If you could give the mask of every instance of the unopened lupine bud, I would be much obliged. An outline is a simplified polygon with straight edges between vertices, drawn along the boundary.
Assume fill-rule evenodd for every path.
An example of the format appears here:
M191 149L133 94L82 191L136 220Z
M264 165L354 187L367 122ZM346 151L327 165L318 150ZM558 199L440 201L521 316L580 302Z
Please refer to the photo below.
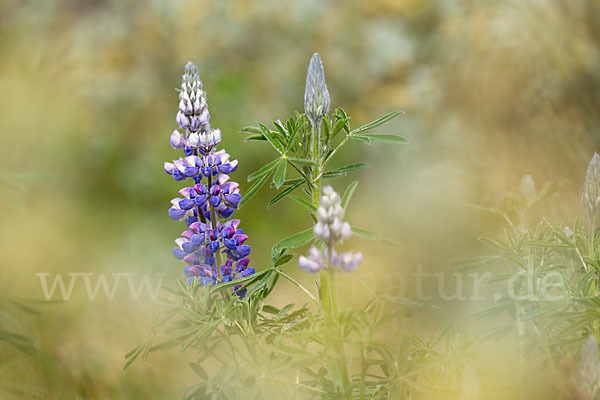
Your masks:
M523 175L520 185L519 190L530 204L535 200L536 194L536 190L535 183L531 175Z
M594 221L597 214L600 209L600 156L595 153L588 166L584 184L581 196L583 206L592 222Z
M323 67L321 59L318 53L314 53L310 61L307 72L306 84L304 100L305 113L314 125L324 117L329 109L330 100L328 90L326 85Z

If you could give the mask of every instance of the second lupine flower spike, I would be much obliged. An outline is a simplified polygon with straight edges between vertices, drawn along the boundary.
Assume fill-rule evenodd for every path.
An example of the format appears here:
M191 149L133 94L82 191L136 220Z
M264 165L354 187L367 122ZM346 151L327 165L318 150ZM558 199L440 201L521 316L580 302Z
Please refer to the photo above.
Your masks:
M179 108L176 118L179 128L173 131L170 137L171 147L184 151L186 157L164 164L165 171L176 180L183 181L192 177L194 186L185 187L178 192L181 196L171 200L172 206L169 210L169 216L176 220L185 220L187 228L175 242L177 246L171 251L175 257L184 261L189 265L183 270L190 283L197 282L204 286L221 283L244 278L255 273L254 268L248 267L249 261L250 246L244 243L248 238L239 227L240 221L235 219L227 220L238 207L241 199L237 182L230 181L228 174L237 170L237 160L230 160L230 156L223 150L216 151L217 145L222 141L220 129L211 129L205 91L204 93L197 69L191 62L186 65L179 93ZM235 295L243 297L247 291L236 284L233 288ZM202 183L205 177L207 183Z
M300 256L299 261L299 266L303 269L309 272L315 273L325 268L340 268L345 271L350 272L354 270L362 261L362 253L358 253L346 252L341 254L337 254L334 248L339 242L349 237L352 233L351 228L348 222L343 222L344 210L342 206L340 196L329 186L323 187L323 192L317 212L317 217L318 221L314 227L314 235L323 241L325 248L322 253L317 247L311 247L308 257Z

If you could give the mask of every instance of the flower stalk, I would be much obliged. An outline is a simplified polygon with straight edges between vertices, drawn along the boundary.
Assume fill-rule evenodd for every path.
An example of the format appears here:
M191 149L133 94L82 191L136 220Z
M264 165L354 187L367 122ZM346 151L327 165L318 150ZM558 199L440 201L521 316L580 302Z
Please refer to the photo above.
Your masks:
M326 326L333 338L340 337L342 333L338 319L338 304L335 280L336 266L349 271L354 269L362 259L362 254L345 253L338 256L335 252L334 247L340 241L351 235L350 224L341 222L344 212L340 204L341 198L328 186L321 191L323 162L321 158L323 144L321 135L323 118L328 112L330 99L325 80L322 62L319 55L315 52L310 61L307 74L305 97L305 113L310 121L311 147L310 155L315 165L312 171L312 203L316 210L318 221L314 228L314 235L325 243L326 249L321 253L316 247L312 247L308 258L301 255L299 262L300 267L311 272L319 272L319 295ZM350 377L344 345L335 339L332 346L336 356L337 365L341 376L344 396L350 399L352 391L352 382Z
M248 267L251 247L243 243L249 238L239 226L240 220L230 219L242 200L238 183L231 181L229 175L237 169L238 160L230 160L230 156L223 150L216 150L222 138L220 129L211 129L206 97L196 66L189 61L185 68L179 95L179 108L176 118L179 127L172 132L170 139L171 146L177 150L183 150L185 157L164 164L165 171L177 181L193 180L195 184L178 191L182 196L171 200L172 206L169 210L169 215L172 219L185 221L187 228L175 242L177 246L172 251L176 258L184 261L189 265L183 269L190 284L198 283L203 286L229 282L247 277L255 273L254 268ZM241 289L241 285L233 285L234 294L245 297L246 289ZM223 263L223 255L228 259Z

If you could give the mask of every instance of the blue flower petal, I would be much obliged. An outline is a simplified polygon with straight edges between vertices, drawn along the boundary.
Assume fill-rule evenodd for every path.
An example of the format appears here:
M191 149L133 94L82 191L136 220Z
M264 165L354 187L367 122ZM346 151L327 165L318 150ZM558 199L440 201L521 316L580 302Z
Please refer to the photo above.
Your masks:
M169 209L169 215L172 219L177 220L181 219L185 214L186 212L187 211L183 210L172 207L172 208Z
M172 253L174 257L178 259L182 259L187 253L182 249L178 247L172 249Z
M250 254L251 248L249 245L241 245L243 246L239 246L236 248L236 252L242 257L245 257Z
M179 207L183 210L187 210L191 209L194 205L194 200L190 199L183 199L179 201Z

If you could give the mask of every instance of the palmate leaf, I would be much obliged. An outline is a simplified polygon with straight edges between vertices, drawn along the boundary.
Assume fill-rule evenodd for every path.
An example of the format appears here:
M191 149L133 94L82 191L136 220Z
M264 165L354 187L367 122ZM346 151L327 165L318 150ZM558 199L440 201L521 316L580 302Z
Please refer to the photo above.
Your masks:
M397 135L389 134L364 134L360 135L354 136L355 139L359 137L363 138L367 138L371 140L380 141L389 143L404 144L408 144L408 140L405 138Z
M244 194L241 200L239 205L240 207L242 206L250 200L260 189L266 182L268 180L270 173L269 175L268 173L264 175L251 186Z
M335 111L335 115L336 119L346 121L342 124L342 128L348 133L350 132L350 127L349 123L350 117L348 117L345 111L341 108L337 108ZM333 132L335 133L336 128L335 124L334 127ZM336 124L337 126L337 121Z
M329 117L327 115L322 119L323 125L323 132L325 140L323 141L326 143L328 142L330 137L331 131L331 126Z
M279 258L283 256L285 253L287 249L280 249L275 246L273 246L271 252L272 263L275 264Z
M306 159L294 157L284 157L291 162L297 163L297 164L313 166L317 166L317 163L314 161Z
M295 190L301 186L304 182L303 180L287 187L270 200L267 206L267 209L271 208L274 205L289 195Z
M283 154L285 146L284 145L280 140L275 133L270 130L264 125L259 123L258 125L262 133L272 146L281 154Z
M240 132L248 134L248 135L245 139L245 141L258 140L266 141L267 140L263 134L262 133L261 129L255 126L247 126L240 129Z
M247 141L258 140L262 141L266 141L266 138L261 134L253 134L255 135L250 135L245 138L244 140Z
M344 193L342 198L341 205L344 209L348 206L347 205L351 198L358 184L358 181L353 181L347 188Z
M336 115L336 121L331 130L330 136L333 140L342 129L349 131L349 120L348 116L344 117L340 115Z
M260 279L272 270L263 270L247 277L232 281L218 284L210 287L211 293L221 291L235 285L240 284L251 284L256 281Z
M278 189L283 185L285 179L287 163L285 159L280 159L276 170L273 177L273 182L274 186Z
M285 138L289 136L288 132L286 130L282 124L281 121L277 120L279 121L274 121L273 124L282 136Z
M358 163L350 164L345 166L328 171L323 174L323 178L329 178L341 176L345 176L349 172L355 171L366 168L371 167L368 163L360 162Z
M352 227L352 232L359 237L366 239L380 242L384 244L396 247L400 246L399 244L390 239L385 238L378 234L378 233L366 230L356 227Z
M257 280L256 283L250 282L242 286L240 290L247 288L248 290L245 297L251 298L254 294L266 289L268 282L274 274L275 270L273 269L269 269L262 272L266 272L261 279ZM253 284L255 286L248 287Z
M294 178L292 179L287 179L283 182L282 186L286 187L300 183L304 183L305 182L304 178ZM271 182L271 187L275 186L272 183Z
M316 212L317 208L312 204L306 200L300 197L294 195L290 195L290 198L294 200L299 203L305 207L313 213Z
M352 135L351 138L362 143L370 145L371 144L371 140L369 137L361 135Z
M285 153L289 152L293 147L294 146L299 132L303 129L304 125L304 120L301 124L297 125L294 125L290 122L288 120L288 133L291 129L291 132L287 145L285 149Z
M123 366L123 370L126 370L135 360L148 346L148 342L146 342L139 345L125 355L125 362Z
M274 263L274 267L277 267L282 265L290 261L294 256L291 254L284 254L278 258L277 259Z
M261 134L262 137L262 133L261 129L255 126L247 126L240 129L241 134L242 133L253 134Z
M280 158L276 158L278 159L273 160L256 171L248 175L247 179L248 183L272 171L278 164L278 162L282 159Z
M351 131L350 132L351 135L355 135L372 129L382 125L388 122L393 119L399 115L405 113L402 111L395 111L389 113L382 117L376 120L362 126Z
M274 249L285 249L296 248L301 246L307 243L314 238L314 234L312 226L311 228L295 234L284 239L275 244Z
M194 372L195 372L197 376L204 380L208 380L208 375L205 370L202 366L196 363L190 363L189 365Z

